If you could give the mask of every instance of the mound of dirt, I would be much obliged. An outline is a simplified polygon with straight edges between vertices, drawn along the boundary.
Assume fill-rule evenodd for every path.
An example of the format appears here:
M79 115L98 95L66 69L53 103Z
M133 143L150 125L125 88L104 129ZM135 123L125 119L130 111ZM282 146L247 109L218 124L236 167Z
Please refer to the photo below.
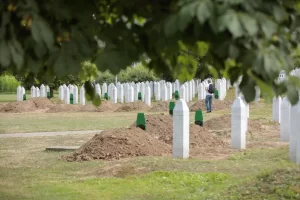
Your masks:
M149 111L152 112L168 112L169 110L169 101L163 101L165 102L160 102L154 103L152 107Z
M43 98L37 97L39 98L34 98L27 100L30 101L34 102L34 105L35 103L37 109L46 109L51 107L54 106L53 101L52 103L49 99L45 98Z
M0 112L11 113L16 113L31 112L37 110L35 103L32 101L22 101L20 102L12 102L8 103L0 109Z
M280 124L271 120L261 118L259 119L249 119L248 122L248 133L250 133L251 137L261 137L278 138L280 133ZM217 131L223 130L224 134L225 132L227 136L230 136L231 126L231 116L229 115L224 115L222 116L213 118L208 120L204 122L204 127L210 130Z
M81 106L81 107L79 111L80 112L110 112L108 111L113 112L116 110L120 107L120 104L114 104L110 101L103 100L101 103L102 104L98 107L95 106L91 104L88 104L84 106Z
M145 132L141 129L137 128L132 128L128 129L114 129L102 132L101 134L96 134L93 138L72 154L65 157L66 161L75 161L100 160L113 160L130 157L141 156L159 156L168 155L171 153L171 149L170 145L168 145L152 137Z
M162 141L170 145L172 145L173 141L173 121L172 116L168 115L147 115L146 118L146 132L148 133L157 139ZM190 148L207 147L226 146L226 143L214 136L205 128L201 127L197 125L191 124L190 127ZM136 126L136 122L134 122L131 127L135 127Z
M215 110L220 110L224 109L231 108L232 103L233 105L233 100L222 100L224 101L217 100L213 100L212 104L212 108L213 112ZM190 109L190 111L194 112L194 111L202 109L200 110L206 110L205 101L206 100L201 100L196 102L191 105L189 105Z
M221 115L223 116L215 117L204 122L204 127L210 130L219 130L230 129L231 127L231 116L229 115Z
M144 103L140 101L136 101L138 102L126 103L121 105L115 112L122 112L139 111L147 111L151 108L149 106Z
M57 104L53 106L46 111L48 113L52 113L67 112L67 113L70 112L79 112L81 108L81 105L64 104L63 104Z

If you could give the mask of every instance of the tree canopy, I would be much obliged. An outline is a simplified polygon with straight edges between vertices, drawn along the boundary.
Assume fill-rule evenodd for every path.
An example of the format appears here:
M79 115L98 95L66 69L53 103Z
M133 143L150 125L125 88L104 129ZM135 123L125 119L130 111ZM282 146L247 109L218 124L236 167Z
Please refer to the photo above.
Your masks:
M230 79L233 84L239 76L243 75L240 88L248 102L255 98L255 85L259 85L263 92L272 92L276 95L287 94L292 104L296 103L299 98L298 91L299 79L292 77L281 83L276 82L280 70L286 70L287 74L298 65L297 59L299 55L300 26L300 0L142 0L123 1L119 0L66 0L62 1L54 0L3 0L0 6L0 71L7 70L17 74L23 74L27 77L34 76L42 72L49 78L54 76L79 75L81 68L81 63L87 60L93 61L101 72L109 69L112 73L116 73L137 61L141 61L157 73L172 72L173 77L184 80L193 78L197 71L199 64L203 73L207 71L216 76L220 74ZM150 58L150 62L144 61Z

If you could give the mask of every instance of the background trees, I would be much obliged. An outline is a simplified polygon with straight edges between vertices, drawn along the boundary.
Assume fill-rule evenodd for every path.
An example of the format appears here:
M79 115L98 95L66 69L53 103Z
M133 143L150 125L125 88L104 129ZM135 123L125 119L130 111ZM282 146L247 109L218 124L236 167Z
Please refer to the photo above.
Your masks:
M295 59L299 54L298 46L299 40L299 0L167 0L163 1L153 0L140 1L136 0L129 1L111 0L69 0L61 1L51 0L47 1L37 0L3 0L0 6L1 15L0 48L0 71L7 70L15 74L20 74L26 77L35 76L42 72L45 78L62 77L69 75L79 76L81 68L81 63L88 60L96 64L97 68L101 71L110 70L114 75L134 62L140 61L159 74L171 73L172 77L184 80L193 78L197 72L200 76L209 71L213 76L222 75L230 79L233 84L241 74L243 77L240 88L248 102L255 98L255 84L259 85L263 92L272 91L277 95L287 93L290 100L294 105L299 99L297 89L300 80L292 77L280 84L276 82L280 70L285 69L289 73L295 66ZM150 62L144 61L150 58Z

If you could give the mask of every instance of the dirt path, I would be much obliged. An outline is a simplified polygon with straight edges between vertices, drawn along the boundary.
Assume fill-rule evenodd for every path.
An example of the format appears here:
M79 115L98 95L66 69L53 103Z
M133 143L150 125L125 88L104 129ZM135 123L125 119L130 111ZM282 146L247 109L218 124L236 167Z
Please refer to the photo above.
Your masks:
M104 130L88 130L86 131L68 131L62 132L64 131L56 132L44 132L26 133L20 133L4 134L0 134L0 138L10 138L23 137L21 138L30 137L35 137L52 136L65 135L82 134L88 134L99 133L103 131Z

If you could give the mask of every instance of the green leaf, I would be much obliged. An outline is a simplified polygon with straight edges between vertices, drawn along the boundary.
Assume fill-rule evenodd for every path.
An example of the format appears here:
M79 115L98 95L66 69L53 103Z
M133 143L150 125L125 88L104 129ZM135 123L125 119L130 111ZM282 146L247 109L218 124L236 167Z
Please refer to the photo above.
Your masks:
M170 15L166 20L164 24L164 32L167 37L169 37L175 34L177 30L178 17L175 15Z
M94 106L95 105L97 107L99 107L101 104L101 99L99 95L100 94L96 94L92 102Z
M299 99L299 95L298 91L296 87L292 85L291 85L288 87L287 96L291 104L294 105L298 103Z
M239 49L233 44L232 43L229 47L229 56L232 58L236 59L239 55Z
M196 3L194 2L187 4L182 7L179 12L178 19L178 26L179 30L184 31L185 29L191 21L195 14L194 9L196 5Z
M256 19L249 15L248 14L240 13L239 15L241 23L242 23L242 25L247 32L250 36L255 36L257 34L258 30L258 25Z
M277 24L267 16L264 14L259 13L258 15L257 13L259 24L260 22L260 26L263 32L268 39L271 39L274 33L276 33L277 29Z
M242 71L241 67L233 67L228 70L228 74L230 74L230 81L232 85L237 81L240 76Z
M283 7L278 6L274 6L273 9L273 14L277 22L281 22L285 20L287 16L287 14Z
M11 61L11 57L7 43L5 40L1 40L0 43L0 64L4 67L8 67L10 65Z
M18 70L19 70L23 67L24 61L24 53L23 49L21 45L16 39L12 39L12 40L8 42L8 44L9 48L13 63L14 63Z
M208 64L208 69L209 71L216 80L219 76L218 73L218 72L213 66L209 65Z
M44 19L38 17L34 17L32 21L32 25L31 29L32 35L34 39L37 43L44 42L49 50L52 50L54 47L54 36L53 32L47 22L43 20Z
M244 96L245 100L247 103L252 102L255 98L256 95L255 84L253 81L248 81L247 85L245 85L245 86L241 88L241 90Z
M222 31L226 28L230 31L234 38L237 38L243 36L244 32L243 33L243 28L239 20L239 17L235 10L229 10L222 16L220 16L218 21L219 23L219 30Z
M201 0L203 1L199 1L198 5L196 9L197 9L196 14L197 12L197 18L201 25L202 24L206 21L206 20L210 18L213 12L214 8L213 2L210 0Z

